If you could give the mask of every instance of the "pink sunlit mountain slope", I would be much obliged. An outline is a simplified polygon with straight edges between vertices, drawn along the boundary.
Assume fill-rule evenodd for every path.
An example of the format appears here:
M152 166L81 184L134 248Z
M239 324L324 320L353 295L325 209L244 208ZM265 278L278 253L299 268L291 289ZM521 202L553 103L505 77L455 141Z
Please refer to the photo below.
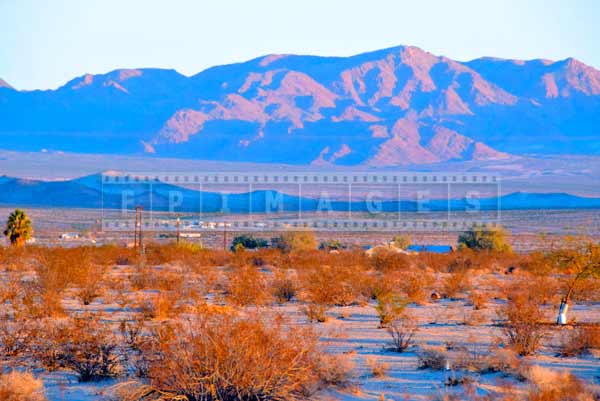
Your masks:
M567 154L600 155L600 71L573 59L559 61L537 60L524 61L482 58L466 62L459 62L412 47L400 46L349 57L326 57L287 55L270 55L241 63L214 67L187 78L173 70L148 69L116 70L107 74L82 76L53 91L16 91L0 80L0 148L31 151L43 148L85 153L133 154L212 160L325 165L355 165L374 166L419 165L452 161L479 161L502 160L528 154L544 155Z

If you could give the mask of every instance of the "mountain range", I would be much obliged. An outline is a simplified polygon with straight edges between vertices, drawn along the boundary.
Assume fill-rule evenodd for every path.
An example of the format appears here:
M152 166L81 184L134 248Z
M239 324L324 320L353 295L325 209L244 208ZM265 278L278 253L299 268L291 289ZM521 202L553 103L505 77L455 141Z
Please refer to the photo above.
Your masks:
M364 200L355 200L349 201L343 196L330 198L325 201L319 197L299 196L283 193L273 189L224 194L219 192L203 191L162 182L151 185L135 183L112 185L103 184L101 173L64 181L43 181L0 176L0 205L12 205L42 207L109 209L121 209L125 198L129 209L135 205L143 206L146 210L163 211L170 210L170 205L176 199L177 206L176 211L219 213L226 211L230 213L263 213L275 210L290 212L295 211L316 211L323 210L368 212L373 205ZM583 209L600 208L600 198L582 197L564 193L536 193L516 192L497 197L485 197L476 200L480 210L565 209ZM425 209L432 211L462 211L471 210L473 206L472 200L459 197L449 199L431 199L425 203L410 199L388 199L381 202L380 210L386 212L395 212L402 211L413 212ZM280 208L272 206L279 202Z
M347 57L326 57L291 55L269 55L245 62L214 67L188 77L173 70L153 69L122 69L99 75L83 75L54 90L18 91L0 78L0 148L18 151L37 151L44 149L82 153L99 153L125 155L143 154L161 157L260 163L312 164L317 166L356 165L371 167L424 165L452 161L478 161L505 160L526 155L600 155L600 71L571 58L559 61L539 60L526 61L486 58L463 62L432 54L415 47L401 46Z

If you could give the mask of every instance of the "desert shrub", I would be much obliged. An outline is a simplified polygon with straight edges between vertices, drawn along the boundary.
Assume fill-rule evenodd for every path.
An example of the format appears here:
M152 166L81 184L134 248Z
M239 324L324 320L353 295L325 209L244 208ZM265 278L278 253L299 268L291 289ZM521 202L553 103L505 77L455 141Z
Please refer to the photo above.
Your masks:
M35 378L32 374L13 371L9 373L0 374L0 399L4 401L46 401L42 380Z
M414 321L413 317L405 314L391 322L387 327L387 331L391 338L391 351L402 353L414 344L413 340L418 328L417 324Z
M67 326L68 337L55 338L52 345L58 352L63 366L76 372L79 376L79 380L84 382L106 377L114 376L120 372L120 358L118 354L118 341L111 329L94 317L87 316L72 318L67 321Z
M175 318L178 316L181 311L181 307L177 304L179 299L180 294L175 291L160 291L156 292L140 294L135 305L145 319L156 319L161 320Z
M385 274L374 272L367 272L368 283L364 283L368 286L368 299L375 301L380 294L398 293L398 290L402 280L402 274L399 272L388 272Z
M175 242L165 244L151 243L145 244L145 252L142 258L138 257L135 259L138 264L143 259L147 265L156 266L160 265L182 263L186 264L195 259L201 254L206 252L201 245L190 242L180 241L179 243Z
M193 273L195 273L195 277L192 278L188 276L187 282L189 286L193 288L197 296L206 295L211 292L214 292L219 282L220 275L218 270L212 267L206 266L194 266L193 269Z
M260 259L263 265L281 266L281 262L283 258L293 256L288 254L283 254L281 250L276 248L260 248L254 253L253 257L256 259Z
M442 293L445 297L450 298L454 298L460 293L467 291L471 288L470 277L471 273L467 270L463 269L449 273L443 278L442 283Z
M411 238L406 235L399 234L395 236L394 237L392 241L395 247L406 250L411 244Z
M379 327L382 328L388 327L389 324L400 317L407 305L407 301L399 296L385 292L387 293L382 293L377 296L377 303L375 307L379 320Z
M466 248L476 250L487 250L505 252L510 252L511 248L506 239L506 232L501 228L483 226L485 225L480 225L460 234L458 240L459 248Z
M185 276L183 271L178 271L178 267L159 267L149 266L145 264L142 264L135 267L133 272L129 278L131 285L134 290L147 290L151 289L155 290L172 291L180 292L184 291Z
M476 338L470 334L464 343L446 343L447 349L451 350L452 352L450 360L452 369L455 370L460 370L472 372L490 372L485 367L485 360L488 355L486 353L482 345L478 343Z
M546 276L553 271L553 267L551 262L548 258L548 256L546 253L538 251L534 251L529 253L522 258L517 265L525 271L537 276Z
M3 356L11 358L26 355L31 351L32 344L36 337L35 333L37 326L28 319L16 319L14 320L8 320L0 322L0 348Z
M250 266L234 267L227 275L228 282L227 287L227 296L229 300L235 304L242 306L253 305L263 305L269 300L270 296L268 289L266 280L256 267Z
M13 316L18 319L41 318L49 316L58 317L64 315L64 309L62 303L62 294L52 289L47 289L39 285L37 281L32 281L28 279L20 282L20 288L18 292L12 295L17 295L11 300L11 304L13 311Z
M62 315L62 309L60 302L63 293L70 285L77 288L76 295L84 304L88 304L99 295L105 270L104 266L95 262L95 249L90 247L78 247L76 248L48 248L38 250L36 258L36 277L33 304L36 298L41 304L38 312L47 315Z
M301 308L301 312L305 314L309 322L317 322L322 323L327 321L327 317L326 313L329 308L326 304L311 302L309 302Z
M124 359L123 363L126 364L128 372L133 372L138 377L147 378L150 361L147 359L153 355L152 351L156 345L156 340L161 337L159 333L157 336L150 335L151 332L146 325L143 317L138 317L132 321L122 320L119 325L119 330L122 340L124 350L123 355ZM158 326L158 331L160 334L160 326Z
M184 259L188 255L185 255L185 250L179 248L176 243L163 244L149 243L145 245L145 250L144 257L147 264L153 266L162 265L177 261Z
M80 300L83 305L88 305L93 302L96 298L100 296L101 292L101 287L97 281L89 282L89 284L83 287L79 288L77 292L77 296Z
M370 258L370 263L373 268L378 271L396 271L409 269L411 265L409 256L404 254L393 251L385 248L382 248L375 251Z
M479 269L480 265L478 264L475 257L478 254L467 248L461 250L454 255L454 257L450 259L447 266L447 270L449 273L460 272L465 272L466 270L470 270Z
M333 386L342 388L350 386L355 376L354 370L355 368L355 364L349 355L337 355L325 354L318 360L317 373L320 383L325 386Z
M0 267L8 271L22 271L29 270L32 264L35 260L35 257L38 251L37 247L32 246L17 247L4 247L0 246Z
M448 266L453 259L457 257L455 254L461 252L455 252L446 254L425 252L422 252L415 255L411 255L411 260L413 260L416 266L423 269L428 268L432 269L437 272L446 271L448 270Z
M526 293L521 292L513 294L506 304L499 309L499 316L505 320L503 327L503 333L508 343L519 355L523 356L532 354L536 352L540 346L546 332L544 326L540 324L544 316L539 304Z
M64 367L62 349L59 345L63 345L73 340L71 320L67 319L46 318L29 324L30 328L36 335L30 344L29 353L36 363L46 369L52 371Z
M488 354L484 356L481 366L479 370L481 373L498 372L507 376L511 376L521 380L525 380L524 373L528 367L528 366L513 349L507 348L495 348Z
M60 248L55 248L42 251L38 253L36 267L37 281L40 291L45 292L53 292L58 294L62 293L65 289L81 276L81 271L87 271L91 261L91 255L89 250L84 248L74 248L70 249Z
M559 347L559 354L562 356L578 356L587 353L591 349L600 349L600 326L578 326L563 333Z
M229 264L231 260L232 256L231 252L220 250L203 249L199 251L192 254L185 262L188 267L189 265L194 272L198 270L202 272L206 270L206 268L213 267L225 266Z
M282 303L288 302L292 300L296 295L297 291L297 284L286 272L282 271L276 271L274 278L271 284L272 288L273 294L277 302Z
M427 300L431 286L435 283L436 279L433 274L426 270L410 270L402 274L397 284L401 292L412 302L419 303L423 303Z
M77 288L76 294L83 305L88 305L103 293L103 284L105 273L105 269L99 265L93 266L88 264L83 267L74 281L74 284Z
M338 240L332 239L327 241L321 242L319 246L319 250L326 250L330 251L335 250L340 251L347 248L347 247Z
M251 249L264 248L268 246L268 240L264 238L256 237L253 235L242 235L234 237L232 243L231 250L236 250L236 247L240 246L244 249Z
M279 249L283 252L289 253L290 252L300 252L314 250L317 248L317 241L313 232L304 230L306 231L288 231L277 237L272 240L272 246Z
M600 287L598 284L598 279L594 277L589 277L582 279L578 280L575 285L572 299L577 301L590 302L600 302ZM561 291L568 290L568 284L563 282L561 285Z
M178 251L188 257L204 250L203 244L194 242L184 241L183 240L178 243L176 243L176 247Z
M368 358L366 363L369 368L371 372L372 376L380 378L386 376L387 372L388 372L390 367L389 363L382 362L377 359L373 357L369 358Z
M106 287L107 299L111 300L111 301L116 303L119 307L124 308L128 305L131 300L132 296L131 291L131 286L129 280L116 276L106 278Z
M442 370L446 368L448 362L448 358L446 350L442 348L428 347L418 351L417 355L418 359L418 368L423 369Z
M511 282L507 289L507 297L510 297L510 295L520 291L528 293L530 298L541 305L545 305L558 300L560 292L559 288L559 284L555 278L549 275L538 275L524 274L524 275Z
M133 248L129 248L112 244L99 246L94 248L93 256L95 263L105 266L120 265L118 266L133 265L139 262L140 257L138 252Z
M23 289L21 283L21 275L12 273L7 273L3 276L0 275L0 304L5 304L6 302L10 302L13 304L18 301L18 300L22 294Z
M473 309L462 309L462 318L459 323L464 325L471 326L478 326L484 324L486 317L484 313L479 310Z
M125 343L130 349L135 350L141 350L141 345L144 341L144 334L145 324L143 319L138 318L132 321L122 320L119 324L119 331Z
M598 394L594 394L586 387L585 383L570 372L559 372L538 366L532 366L527 375L530 382L529 390L527 396L527 401L563 401L567 400L582 401L591 401L597 398Z
M487 302L487 297L483 292L474 290L469 291L468 300L469 305L473 306L474 311L475 310L480 310L484 308Z
M231 253L227 265L237 266L252 265L258 267L269 265L278 266L283 255L280 249L266 248L258 248L251 252L237 252ZM246 248L238 248L238 251Z
M150 350L148 376L149 386L144 389L145 395L158 394L165 399L185 399L191 401L232 400L281 400L302 398L305 390L318 382L318 339L311 330L283 326L277 322L267 324L256 318L245 319L222 315L204 316L185 324L177 324L172 328L178 335L164 336L157 342L158 346Z
M444 384L446 387L459 386L465 386L465 393L464 395L468 397L467 399L475 401L479 400L475 397L473 397L476 393L471 386L476 382L476 378L470 375L450 375L444 380ZM456 396L457 401L459 396Z
M366 298L365 294L369 292L365 280L367 276L361 266L350 264L344 265L324 265L317 267L308 268L302 271L299 276L301 286L304 292L303 295L304 300L313 303L330 306L335 305L344 306L360 302Z
M129 278L131 285L133 290L137 291L149 289L157 288L158 278L155 268L149 266L145 264L140 264L135 266L133 271Z

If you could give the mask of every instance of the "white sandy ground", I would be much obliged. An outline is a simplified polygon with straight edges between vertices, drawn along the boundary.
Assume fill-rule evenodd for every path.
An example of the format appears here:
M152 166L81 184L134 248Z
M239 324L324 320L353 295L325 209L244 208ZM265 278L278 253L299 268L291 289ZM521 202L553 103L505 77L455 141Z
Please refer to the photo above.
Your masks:
M323 344L329 352L346 355L355 362L353 383L349 388L323 391L312 397L317 401L340 400L348 401L377 400L384 394L386 400L429 400L433 396L446 393L462 393L464 386L446 387L444 382L448 376L469 376L475 379L475 386L478 395L497 394L501 390L499 382L511 382L516 387L511 391L524 392L527 384L498 373L486 374L446 371L421 370L417 368L417 350L423 346L466 346L473 352L484 354L501 336L501 328L493 324L497 319L496 308L504 302L490 298L486 308L475 312L465 299L441 300L421 305L410 304L409 310L419 324L419 330L415 337L415 347L404 353L397 353L386 350L390 340L387 330L378 328L378 319L373 303L361 306L334 307L328 311L329 320L324 323L312 323L319 331ZM113 385L124 379L85 383L79 383L75 374L62 371L48 373L39 370L34 373L43 379L48 401L80 401L103 400ZM570 371L590 384L600 389L600 356L597 351L588 356L567 358L557 356L555 345L562 329L553 328L540 353L525 359L532 364L559 371ZM69 312L100 311L105 313L115 322L132 316L133 310L123 309L115 303L105 303L101 297L88 306L83 306L75 298L69 298L63 303ZM285 304L259 308L261 313L269 315L279 313L286 315L292 324L310 325L301 311L302 303L293 302ZM580 303L572 306L569 317L579 322L600 322L600 304ZM502 274L483 274L476 277L475 286L480 289L486 288L485 284L510 277ZM373 377L369 364L372 360L390 365L384 377ZM545 309L548 321L553 321L556 313L556 305L547 305ZM126 267L113 267L112 275L117 276L125 273ZM471 325L465 324L465 320L471 321Z

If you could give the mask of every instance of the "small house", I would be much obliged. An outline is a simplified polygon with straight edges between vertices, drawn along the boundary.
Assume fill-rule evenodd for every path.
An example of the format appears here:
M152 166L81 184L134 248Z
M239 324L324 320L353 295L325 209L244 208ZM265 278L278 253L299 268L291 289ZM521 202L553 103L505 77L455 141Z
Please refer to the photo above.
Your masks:
M81 238L79 237L81 236L77 233L63 233L58 237L62 240L73 240Z
M454 251L454 247L451 245L430 245L412 244L407 247L407 251L422 253L424 252L431 253L438 253L442 254L446 253L450 253Z

